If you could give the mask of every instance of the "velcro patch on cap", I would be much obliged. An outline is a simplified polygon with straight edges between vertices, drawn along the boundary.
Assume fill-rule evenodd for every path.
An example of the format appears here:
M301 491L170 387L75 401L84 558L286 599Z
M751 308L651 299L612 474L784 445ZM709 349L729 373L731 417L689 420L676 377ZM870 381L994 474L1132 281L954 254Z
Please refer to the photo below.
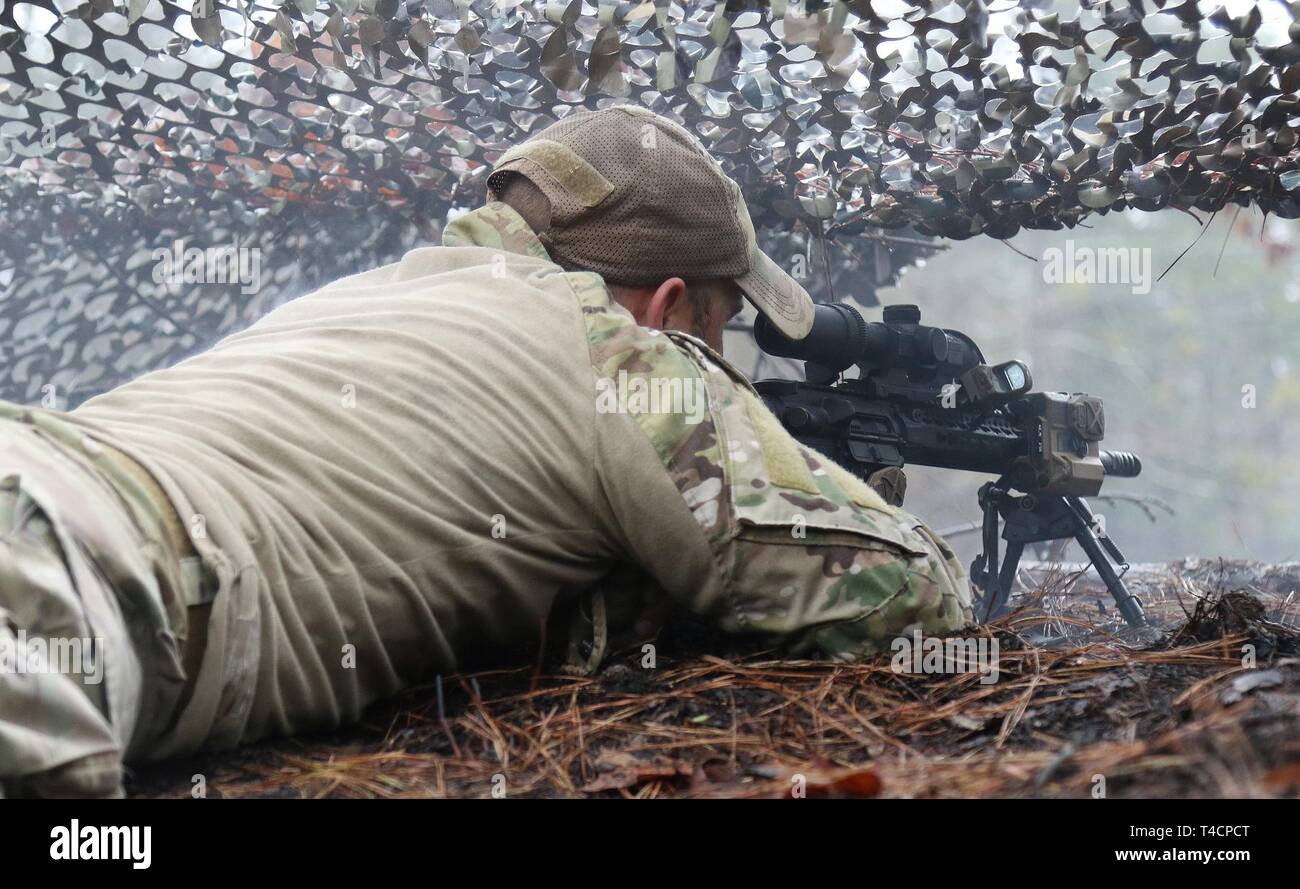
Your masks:
M562 187L587 208L594 207L614 191L614 187L601 173L568 147L555 141L544 139L534 139L511 148L498 161L497 168L501 169L513 161L527 159L538 165Z

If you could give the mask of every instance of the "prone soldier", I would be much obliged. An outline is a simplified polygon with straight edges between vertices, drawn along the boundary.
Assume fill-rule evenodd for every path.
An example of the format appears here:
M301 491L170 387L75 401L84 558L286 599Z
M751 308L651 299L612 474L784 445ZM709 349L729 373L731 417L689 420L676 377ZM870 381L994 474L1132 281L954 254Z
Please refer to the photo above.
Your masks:
M356 720L368 704L437 673L534 660L542 640L560 635L570 666L591 671L621 642L652 636L668 604L795 655L850 659L875 655L897 634L949 632L972 621L968 583L951 550L922 524L836 464L792 439L721 353L723 326L747 298L785 337L802 338L813 322L810 296L759 249L742 193L684 128L641 108L575 112L502 155L488 179L489 202L447 224L443 246L414 249L394 264L355 275L285 304L208 351L104 393L69 413L3 404L0 418L0 653L85 640L92 663L0 672L0 784L9 795L120 795L123 765Z

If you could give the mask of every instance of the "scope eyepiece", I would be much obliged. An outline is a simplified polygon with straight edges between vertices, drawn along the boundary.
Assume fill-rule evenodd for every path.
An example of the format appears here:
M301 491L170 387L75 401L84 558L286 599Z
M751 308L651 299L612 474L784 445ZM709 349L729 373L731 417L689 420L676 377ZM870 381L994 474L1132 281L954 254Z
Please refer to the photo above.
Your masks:
M863 354L871 348L868 338L868 324L857 310L844 303L817 304L811 330L803 339L793 340L783 336L762 314L757 317L754 329L756 341L761 349L771 355L814 362L836 372L842 371L860 362Z
M920 325L920 309L913 305L892 305L884 308L882 322L867 322L855 308L845 302L816 305L812 329L804 339L792 340L783 335L760 314L754 328L756 343L769 355L806 361L836 373L857 365L872 369L929 372L955 377L984 361L973 341L958 332Z

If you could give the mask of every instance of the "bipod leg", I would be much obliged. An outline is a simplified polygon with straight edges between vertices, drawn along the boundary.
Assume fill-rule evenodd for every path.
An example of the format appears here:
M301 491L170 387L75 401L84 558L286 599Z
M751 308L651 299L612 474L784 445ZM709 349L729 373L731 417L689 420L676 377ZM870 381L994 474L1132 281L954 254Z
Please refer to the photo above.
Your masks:
M983 511L982 550L971 565L971 581L982 593L977 599L975 611L977 620L986 623L1005 613L1018 565L1024 548L1022 543L1008 541L1006 557L999 568L999 513L1005 498L1005 490L990 482L980 488L979 501Z
M1094 517L1088 505L1080 498L1071 496L1064 499L1075 519L1075 538L1087 555L1114 599L1121 614L1130 626L1139 627L1146 625L1141 601L1128 590L1120 574L1115 569L1112 559L1126 571L1128 566L1121 552L1109 537L1098 537L1094 527Z

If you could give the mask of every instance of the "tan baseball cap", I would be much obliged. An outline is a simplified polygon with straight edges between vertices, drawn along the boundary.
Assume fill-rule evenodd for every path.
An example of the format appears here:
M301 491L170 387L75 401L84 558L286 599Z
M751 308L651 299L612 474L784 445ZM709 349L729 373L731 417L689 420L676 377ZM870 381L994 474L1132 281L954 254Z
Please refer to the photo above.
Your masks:
M496 198L512 173L522 175L535 184L551 202L551 223L547 231L539 234L551 255L564 264L602 274L609 282L632 285L655 285L669 277L733 279L752 304L785 336L800 340L811 330L815 305L805 289L760 250L747 207L738 187L688 131L676 123L639 106L621 105L597 111L580 111L569 115L503 154L488 179L489 192Z

